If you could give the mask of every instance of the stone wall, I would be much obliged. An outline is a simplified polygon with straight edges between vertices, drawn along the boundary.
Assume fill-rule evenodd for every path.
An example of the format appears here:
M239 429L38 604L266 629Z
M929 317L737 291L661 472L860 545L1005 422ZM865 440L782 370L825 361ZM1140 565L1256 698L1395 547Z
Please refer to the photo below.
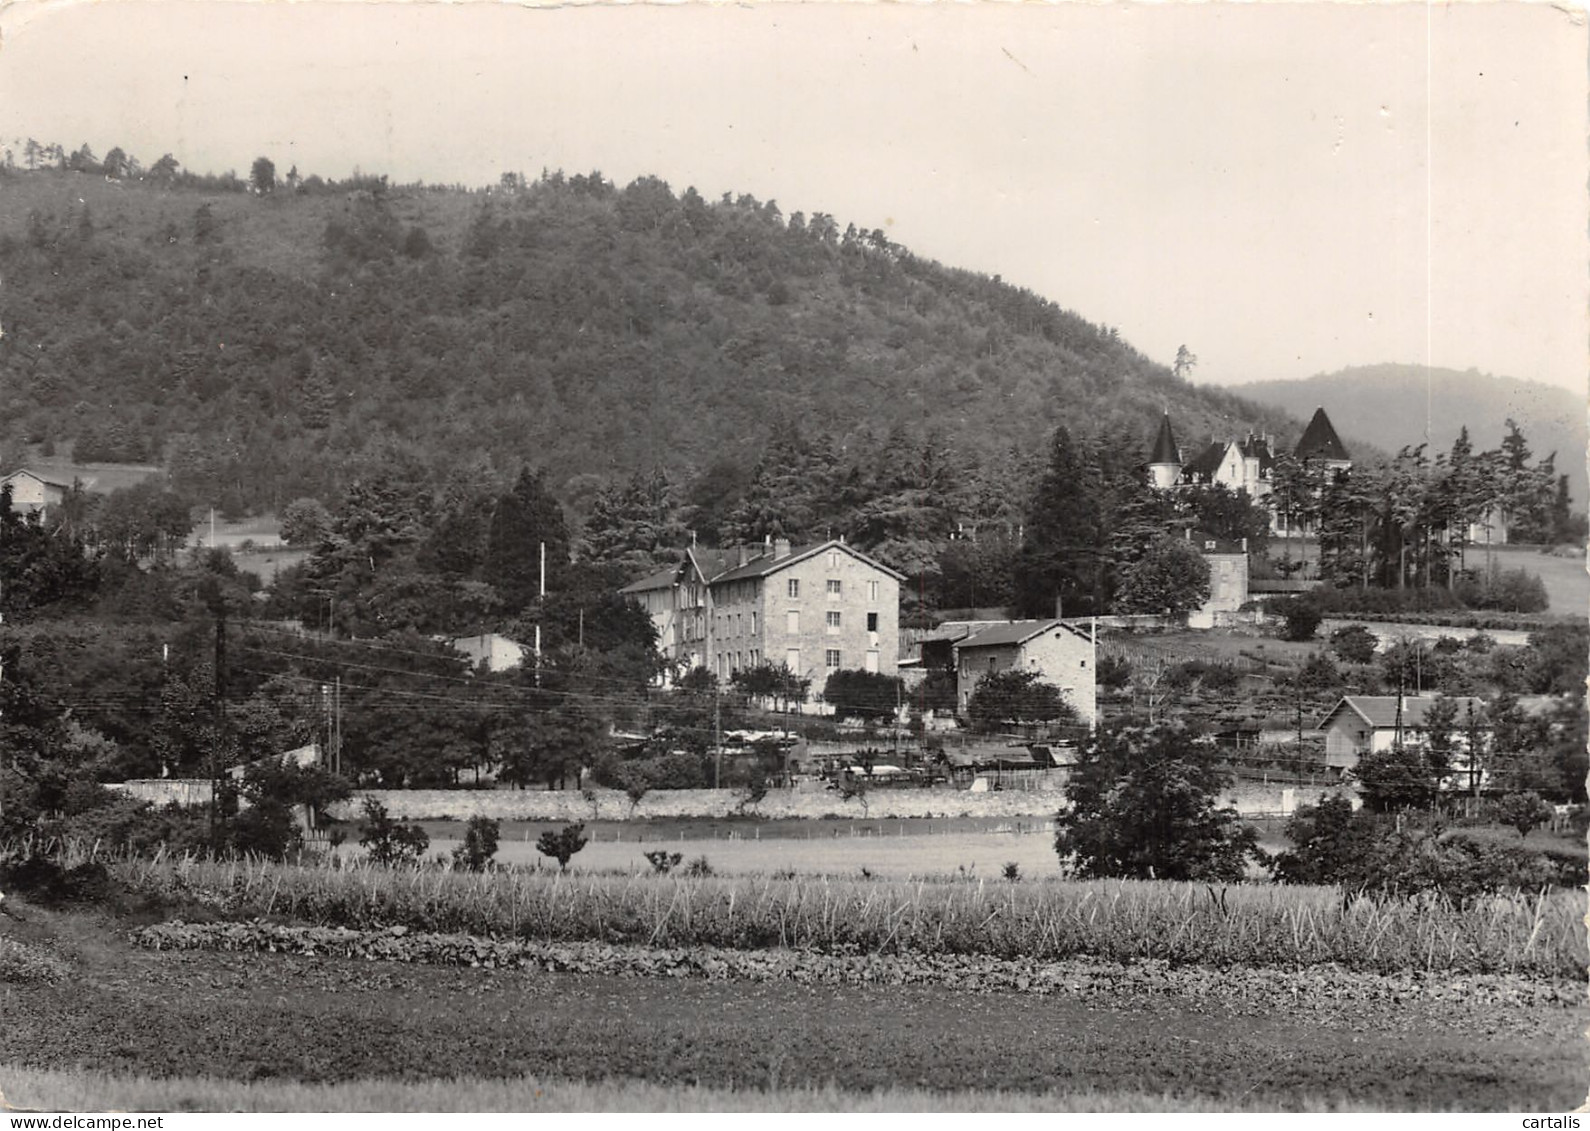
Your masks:
M764 819L841 817L847 818L1051 817L1063 803L1063 793L1054 790L975 792L963 789L875 789L868 794L865 811L858 801L846 801L834 790L773 790L756 808L754 814ZM369 790L332 809L332 817L358 820L362 796L376 799L392 816L406 820L466 819L477 815L506 820L563 822L628 819L631 815L630 803L623 792L597 789L594 806L577 791L531 791ZM740 814L741 794L730 790L670 790L648 794L634 811L634 818L724 818ZM1301 805L1312 804L1332 790L1326 787L1240 781L1220 799L1250 817L1288 815Z
M107 789L119 792L140 801L148 801L160 808L173 803L186 807L204 805L211 801L212 783L206 779L140 779L106 785Z

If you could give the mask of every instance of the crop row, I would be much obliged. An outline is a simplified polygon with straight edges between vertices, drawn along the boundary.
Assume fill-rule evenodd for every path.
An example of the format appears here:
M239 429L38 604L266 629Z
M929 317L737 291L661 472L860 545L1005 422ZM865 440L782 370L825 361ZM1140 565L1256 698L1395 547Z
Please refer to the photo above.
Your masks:
M1123 963L1154 960L1186 965L1302 968L1330 964L1366 972L1516 973L1549 978L1582 978L1587 962L1580 895L1568 892L1499 896L1462 906L1440 899L1382 901L1343 897L1334 888L1264 885L1208 886L1173 882L1048 880L1015 884L987 881L906 882L799 878L568 875L512 871L473 873L436 869L390 869L357 863L349 866L289 865L257 860L214 861L168 857L117 862L112 869L125 885L176 906L201 905L227 919L276 918L304 924L365 930L401 926L411 930L547 942L585 941L663 947L713 946L731 950L790 948L834 954L902 953L975 955L1046 962L1082 956Z

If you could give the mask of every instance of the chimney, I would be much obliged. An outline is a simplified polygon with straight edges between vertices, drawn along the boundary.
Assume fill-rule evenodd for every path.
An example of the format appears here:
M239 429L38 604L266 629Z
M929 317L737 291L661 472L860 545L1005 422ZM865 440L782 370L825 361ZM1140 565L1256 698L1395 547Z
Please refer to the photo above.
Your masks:
M775 560L786 558L791 555L791 542L786 538L781 537L773 540L772 545L772 553Z
M1248 554L1248 539L1245 535L1241 540L1241 547L1244 554Z
M1057 593L1055 598L1054 611L1054 615L1055 619L1062 619L1063 615L1063 599L1061 595Z

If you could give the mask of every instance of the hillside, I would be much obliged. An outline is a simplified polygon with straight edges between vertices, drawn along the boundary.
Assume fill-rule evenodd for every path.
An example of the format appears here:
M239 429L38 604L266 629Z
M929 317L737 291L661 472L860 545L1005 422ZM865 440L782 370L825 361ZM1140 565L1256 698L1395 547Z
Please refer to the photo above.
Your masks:
M1537 457L1556 451L1556 470L1567 475L1576 507L1582 509L1586 500L1586 407L1584 397L1554 387L1514 378L1409 365L1386 364L1342 370L1297 381L1266 381L1239 386L1233 391L1296 416L1306 416L1316 405L1325 405L1349 447L1357 440L1393 453L1403 446L1423 442L1427 400L1426 374L1430 379L1428 402L1432 451L1449 450L1461 426L1466 424L1476 449L1496 448L1505 433L1505 419L1515 418Z
M604 481L657 465L680 477L743 473L779 423L831 434L842 453L876 446L886 434L936 435L962 455L1036 449L1059 421L1076 429L1121 428L1150 440L1155 417L1168 407L1186 436L1256 427L1295 439L1298 422L1227 393L1184 383L1107 330L1026 291L916 257L884 236L744 197L711 202L645 177L620 190L598 176L551 176L486 192L386 185L376 178L257 196L223 177L187 185L56 170L0 170L0 274L5 279L0 362L0 464L44 457L164 462L195 502L261 510L304 494L333 499L365 460L398 451L439 474L465 467L504 483L522 462L547 467L549 485L576 506Z

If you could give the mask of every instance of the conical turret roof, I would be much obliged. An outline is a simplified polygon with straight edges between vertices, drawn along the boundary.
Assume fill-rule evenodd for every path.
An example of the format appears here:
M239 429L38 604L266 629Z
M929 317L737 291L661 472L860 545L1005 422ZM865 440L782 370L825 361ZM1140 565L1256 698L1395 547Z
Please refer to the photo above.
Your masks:
M1149 462L1151 464L1165 464L1180 465L1180 457L1173 433L1169 416L1167 411L1162 418Z
M1336 432L1323 407L1317 407L1295 450L1295 457L1304 461L1312 459L1350 461L1351 457Z

